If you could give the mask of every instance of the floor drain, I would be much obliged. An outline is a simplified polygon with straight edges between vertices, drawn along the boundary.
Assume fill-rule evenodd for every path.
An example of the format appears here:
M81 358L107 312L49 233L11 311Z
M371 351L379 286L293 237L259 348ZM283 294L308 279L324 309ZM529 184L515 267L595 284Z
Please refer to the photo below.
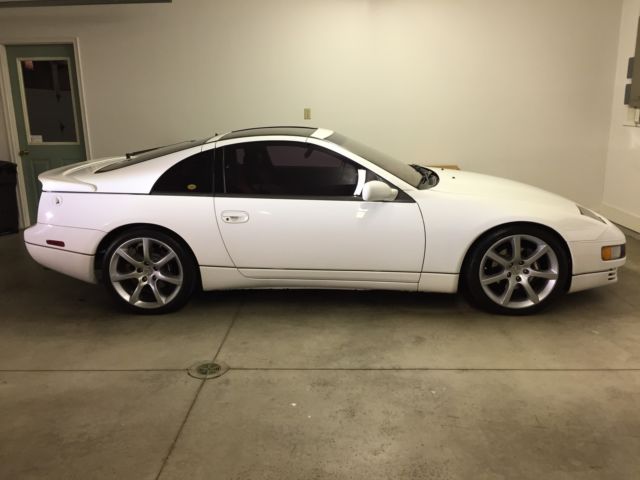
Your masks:
M225 363L221 362L211 362L208 361L204 362L199 362L195 364L188 369L188 374L194 378L203 379L207 379L216 378L224 374L230 368Z

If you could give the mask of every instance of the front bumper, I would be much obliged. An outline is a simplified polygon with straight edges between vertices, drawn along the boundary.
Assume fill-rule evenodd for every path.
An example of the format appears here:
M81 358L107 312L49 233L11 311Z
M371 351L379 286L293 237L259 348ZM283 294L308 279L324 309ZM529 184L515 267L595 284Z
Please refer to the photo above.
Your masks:
M45 267L84 281L92 283L97 283L94 266L95 252L104 232L94 230L69 227L63 227L39 223L25 230L24 237L26 248L34 260ZM64 242L64 247L47 244L47 239Z
M579 275L589 273L602 272L617 268L622 267L626 261L626 257L614 260L602 260L602 248L606 246L625 244L624 236L622 239L617 239L604 241L586 242L570 242L569 246L572 254L573 266L573 275Z
M618 281L617 268L613 268L606 271L582 274L572 276L569 293L571 293L598 287L615 283Z
M569 242L573 263L573 274L569 292L575 292L616 283L618 279L618 269L626 263L626 257L613 260L602 260L602 247L626 244L626 239L621 231L614 225L608 222L608 228L604 237L595 241L579 241Z

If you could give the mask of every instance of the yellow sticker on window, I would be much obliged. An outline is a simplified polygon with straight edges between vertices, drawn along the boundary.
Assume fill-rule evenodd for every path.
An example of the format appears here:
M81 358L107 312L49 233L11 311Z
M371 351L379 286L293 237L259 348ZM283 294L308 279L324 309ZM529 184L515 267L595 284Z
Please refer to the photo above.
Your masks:
M195 184L188 184L187 187L187 189L191 191L196 189L197 187L197 185Z

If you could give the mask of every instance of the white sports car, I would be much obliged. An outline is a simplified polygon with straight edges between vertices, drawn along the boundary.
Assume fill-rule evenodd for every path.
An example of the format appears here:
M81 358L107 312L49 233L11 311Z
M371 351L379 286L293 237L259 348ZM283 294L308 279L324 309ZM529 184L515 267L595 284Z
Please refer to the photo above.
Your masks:
M568 291L572 292L617 282L617 269L625 263L625 236L607 219L566 199L530 186L481 174L404 164L330 130L298 127L273 127L237 131L204 139L64 167L39 175L43 185L37 224L25 231L25 243L32 257L42 265L90 283L101 281L118 302L137 312L160 313L174 310L186 303L194 289L287 288L376 289L454 293L463 290L474 304L497 313L517 314L534 313Z

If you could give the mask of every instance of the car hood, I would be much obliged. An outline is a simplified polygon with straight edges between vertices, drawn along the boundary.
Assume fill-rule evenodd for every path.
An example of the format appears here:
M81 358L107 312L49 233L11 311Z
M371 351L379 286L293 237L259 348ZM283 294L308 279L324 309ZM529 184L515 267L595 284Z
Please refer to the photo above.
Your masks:
M408 192L418 203L426 224L434 231L445 230L451 232L451 239L468 231L483 232L500 225L518 222L528 222L544 225L558 232L567 242L576 241L592 241L610 238L619 241L622 234L606 220L601 221L581 214L576 203L563 197L532 186L501 178L471 172L434 168L440 179L438 184L430 189Z
M472 199L494 200L501 203L506 201L514 204L527 203L558 209L563 209L573 214L578 213L576 203L563 197L533 186L518 182L498 177L476 173L449 169L433 168L439 177L439 183L430 190L434 191L468 197Z

